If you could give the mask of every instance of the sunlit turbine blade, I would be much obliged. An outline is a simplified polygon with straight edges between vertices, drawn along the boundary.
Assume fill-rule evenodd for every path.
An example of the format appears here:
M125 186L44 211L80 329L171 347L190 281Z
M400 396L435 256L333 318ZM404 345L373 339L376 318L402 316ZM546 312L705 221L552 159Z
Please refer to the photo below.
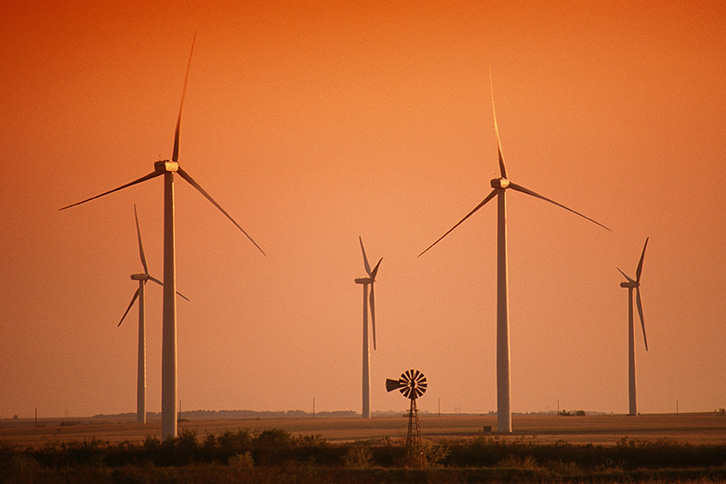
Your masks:
M419 257L423 255L434 246L455 229L478 210L494 197L497 193L497 189L494 189L491 193L470 212L462 219L448 231L432 244L417 256Z
M145 274L148 274L148 268L143 248L137 212L136 206L134 203L134 209L136 225L139 247L140 256L142 264L143 265Z
M640 288L638 286L636 289L636 301L639 315L641 323L646 351L648 350L647 338L646 336L644 320L642 305L640 292Z
M154 282L163 287L164 285L160 280L148 274L147 275L152 282ZM179 292L177 291L176 290L176 294L187 301L191 300Z
M180 129L180 124L182 115L182 111L187 84L190 68L193 51L196 38L196 33L195 33L190 53L185 79L178 118L175 131L174 144L173 148L172 161L178 162L179 147Z
M493 84L492 78L491 65L489 70L490 78L490 84L492 107L493 114L495 133L497 142L498 152L498 157L501 175L503 178L507 178L507 174L502 152L500 138L497 121L494 103Z
M140 183L158 176L164 173L155 171L147 175L136 180L116 188L95 196L73 204L64 207L58 210L64 210L87 202L104 196L111 193L118 191L136 184Z
M363 256L365 269L368 275L371 276L372 274L370 267L364 247L361 236L359 236L359 240Z
M598 222L584 215L561 204L552 200L514 183L510 183L509 188L532 196L543 200L549 202L573 213L592 222L601 227L607 230L611 230L609 228Z
M371 287L369 299L370 304L371 316L372 331L373 337L373 345L375 351L376 349L376 336L375 313L375 308L374 285L373 280L371 283Z
M117 326L117 327L120 326L123 321L138 297L139 295L140 289L137 289L133 296L131 301L123 315Z
M628 281L632 283L637 281L635 281L624 273L623 271L618 268L617 269Z
M266 256L265 252L260 247L251 237L219 204L185 171L180 167L178 170L178 174L195 188L203 195L235 225L238 229L244 233L247 237L258 249L262 254Z
M373 270L370 274L372 280L374 280L378 271L378 269L383 258L381 258L376 265Z
M636 281L639 282L641 276L643 265L645 251L648 243L649 237L645 241L643 250L637 267L636 274Z

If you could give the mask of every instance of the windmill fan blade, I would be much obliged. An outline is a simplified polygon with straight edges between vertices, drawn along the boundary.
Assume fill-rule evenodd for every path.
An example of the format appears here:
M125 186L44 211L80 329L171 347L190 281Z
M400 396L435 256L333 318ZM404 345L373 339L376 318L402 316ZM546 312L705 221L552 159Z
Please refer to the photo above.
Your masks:
M138 217L137 213L136 204L134 204L134 210L136 225L138 239L139 247L139 251L142 264L144 268L145 274L148 274L148 268L147 263L144 252L142 242Z
M638 282L640 281L643 265L644 256L646 248L648 243L649 237L645 241L642 253L637 267L636 274L636 281Z
M504 178L507 178L507 174L502 152L500 138L497 121L494 102L493 86L491 66L489 70L490 78L490 84L491 94L492 108L494 123L495 133L497 142L498 152L498 158L500 169L501 176Z
M251 237L219 204L184 170L180 167L178 170L178 174L195 188L229 219L258 249L262 254L266 256L265 252L260 247Z
M496 195L497 191L495 188L491 193L470 212L462 219L448 231L432 244L417 256L420 257L429 250L449 234L489 201Z
M374 288L374 284L375 283L371 282L371 289L369 298L371 313L371 319L373 339L373 345L375 351L376 349L376 335L375 312L375 305Z
M519 185L512 183L510 183L509 187L516 191L518 191L532 196L551 203L558 206L579 216L586 219L607 230L611 230L609 228L598 222L578 212L550 199L536 193Z
M182 115L182 111L187 84L191 63L192 56L195 42L196 38L196 33L195 33L190 53L183 89L178 118L175 131L174 143L172 157L172 161L178 162L179 147L180 129L180 124Z
M118 327L120 326L123 321L138 297L139 295L140 289L137 289L133 296L131 301L123 315L117 326Z
M623 271L618 268L617 268L620 273L631 283L635 282L637 281L635 281L624 273Z
M646 336L644 320L642 305L640 292L640 288L638 286L636 289L636 299L637 307L641 323L643 333L645 348L647 352L648 349L647 338Z
M387 379L386 380L386 388L388 392L390 392L396 390L400 388L402 384L399 380Z
M155 171L151 173L134 181L108 191L95 196L73 204L64 207L58 210L64 210L87 202L104 196L131 186L145 181L156 177L164 173L160 171L159 172Z
M361 248L364 261L364 267L366 271L366 273L370 276L372 276L372 273L367 257L362 240L362 236L359 236L359 240Z

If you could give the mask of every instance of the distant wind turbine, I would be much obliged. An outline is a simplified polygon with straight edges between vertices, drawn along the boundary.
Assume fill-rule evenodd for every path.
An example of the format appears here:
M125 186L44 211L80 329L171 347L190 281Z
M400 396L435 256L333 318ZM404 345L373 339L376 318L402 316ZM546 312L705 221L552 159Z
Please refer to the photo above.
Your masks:
M491 180L492 191L468 214L435 242L422 252L419 257L429 250L488 202L496 196L498 201L497 248L497 387L497 415L499 432L512 432L510 400L511 396L509 318L508 287L507 230L506 197L506 190L511 189L537 198L553 204L588 220L608 230L605 226L594 220L561 204L514 183L507 178L507 173L502 152L494 105L493 85L490 72L490 83L495 133L497 141L499 166L501 176Z
M368 277L355 279L356 284L362 284L364 289L363 294L363 356L362 379L362 418L370 418L370 356L368 326L368 307L370 304L371 323L374 351L376 347L375 310L374 283L382 258L378 262L372 271L366 255L361 236L359 240L363 256L364 266ZM367 288L370 284L370 296Z
M127 308L117 326L120 326L129 312L136 300L139 300L138 355L137 386L137 423L146 423L146 349L145 326L145 285L149 280L163 286L163 283L156 278L150 275L143 248L136 206L134 204L134 210L139 247L139 253L144 272L131 275L131 279L139 281L139 286L132 298L130 303ZM188 301L189 299L177 291L178 295Z
M194 43L193 41L186 73L179 113L175 131L172 160L161 160L154 163L154 171L129 183L82 201L64 207L59 210L70 208L162 175L164 179L164 283L162 362L162 440L177 437L177 357L176 283L174 177L176 173L195 188L231 221L239 230L243 232L261 253L265 255L261 248L244 230L188 173L181 168L178 162L181 117Z
M629 381L629 415L637 415L636 394L635 352L634 333L633 300L633 289L635 289L636 295L636 302L643 333L645 349L648 350L640 291L640 281L642 272L644 256L649 238L646 238L641 256L636 271L636 277L635 281L618 268L618 271L628 280L625 282L621 282L620 286L624 288L628 288L628 318L629 324L628 328L629 356L629 365L628 369Z

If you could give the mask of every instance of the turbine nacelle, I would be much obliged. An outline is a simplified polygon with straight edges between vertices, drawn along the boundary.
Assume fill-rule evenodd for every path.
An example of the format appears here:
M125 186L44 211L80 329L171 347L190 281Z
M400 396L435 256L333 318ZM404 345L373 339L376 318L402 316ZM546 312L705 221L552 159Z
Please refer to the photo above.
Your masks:
M139 273L141 274L133 274L130 276L132 280L143 281L145 281L151 279L151 276L148 274L143 274Z
M154 163L155 172L158 173L173 172L177 172L179 169L179 163L175 161L165 160L161 160Z
M634 281L629 281L625 282L621 282L620 284L620 287L625 288L636 288L640 287L640 284L638 282Z
M360 284L369 284L374 282L375 281L371 278L356 278L355 281L355 283Z
M510 183L510 182L507 178L503 177L499 178L496 178L491 180L491 187L495 189L505 189L509 187Z

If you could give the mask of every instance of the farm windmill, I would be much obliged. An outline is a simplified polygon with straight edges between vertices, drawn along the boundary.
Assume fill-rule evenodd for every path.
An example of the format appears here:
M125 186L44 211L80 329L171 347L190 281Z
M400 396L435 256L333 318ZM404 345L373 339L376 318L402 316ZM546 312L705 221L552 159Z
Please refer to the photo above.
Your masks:
M636 396L635 350L634 335L633 296L633 291L635 288L636 296L636 302L643 333L645 349L648 350L647 339L645 329L640 289L640 281L642 272L644 256L649 238L646 238L641 256L636 271L636 277L635 281L618 268L618 271L628 280L625 282L621 282L620 286L628 289L628 332L629 356L628 374L629 376L629 415L637 415Z
M419 466L423 466L423 450L418 411L416 403L417 399L423 395L427 388L427 381L423 373L418 370L410 369L401 374L398 380L386 379L386 388L388 392L399 390L404 396L410 400L410 405L408 427L406 445L406 460Z
M137 280L139 285L122 317L117 326L120 326L138 298L139 302L138 352L137 379L137 423L146 423L146 349L145 326L145 285L149 280L163 286L163 283L156 278L150 275L143 248L136 206L134 204L134 211L139 247L139 253L144 272L130 275L132 280ZM189 299L177 291L176 294L188 301Z
M497 142L500 177L491 180L492 191L472 210L462 219L448 231L421 253L419 257L425 253L496 196L498 201L497 246L497 408L498 432L512 432L510 401L511 395L509 319L508 278L507 233L506 190L511 189L551 203L590 221L608 230L605 226L590 218L561 204L514 183L507 178L507 173L502 152L494 105L493 89L490 71L490 82L495 133Z
M371 270L363 244L361 236L359 240L363 256L364 266L368 277L354 279L356 284L363 284L363 352L362 377L362 418L370 418L370 356L368 326L368 308L370 305L371 321L371 326L373 338L373 344L374 350L376 349L375 308L374 283L382 257L378 262L372 271ZM370 297L368 288L370 285Z
M171 160L161 160L154 163L154 171L129 183L87 199L61 208L63 210L76 206L162 175L164 180L164 267L163 326L162 357L162 440L177 437L177 362L176 275L175 235L174 179L177 174L196 189L220 211L265 255L261 248L244 230L178 163L181 117L194 43L193 41L188 64L176 126Z

